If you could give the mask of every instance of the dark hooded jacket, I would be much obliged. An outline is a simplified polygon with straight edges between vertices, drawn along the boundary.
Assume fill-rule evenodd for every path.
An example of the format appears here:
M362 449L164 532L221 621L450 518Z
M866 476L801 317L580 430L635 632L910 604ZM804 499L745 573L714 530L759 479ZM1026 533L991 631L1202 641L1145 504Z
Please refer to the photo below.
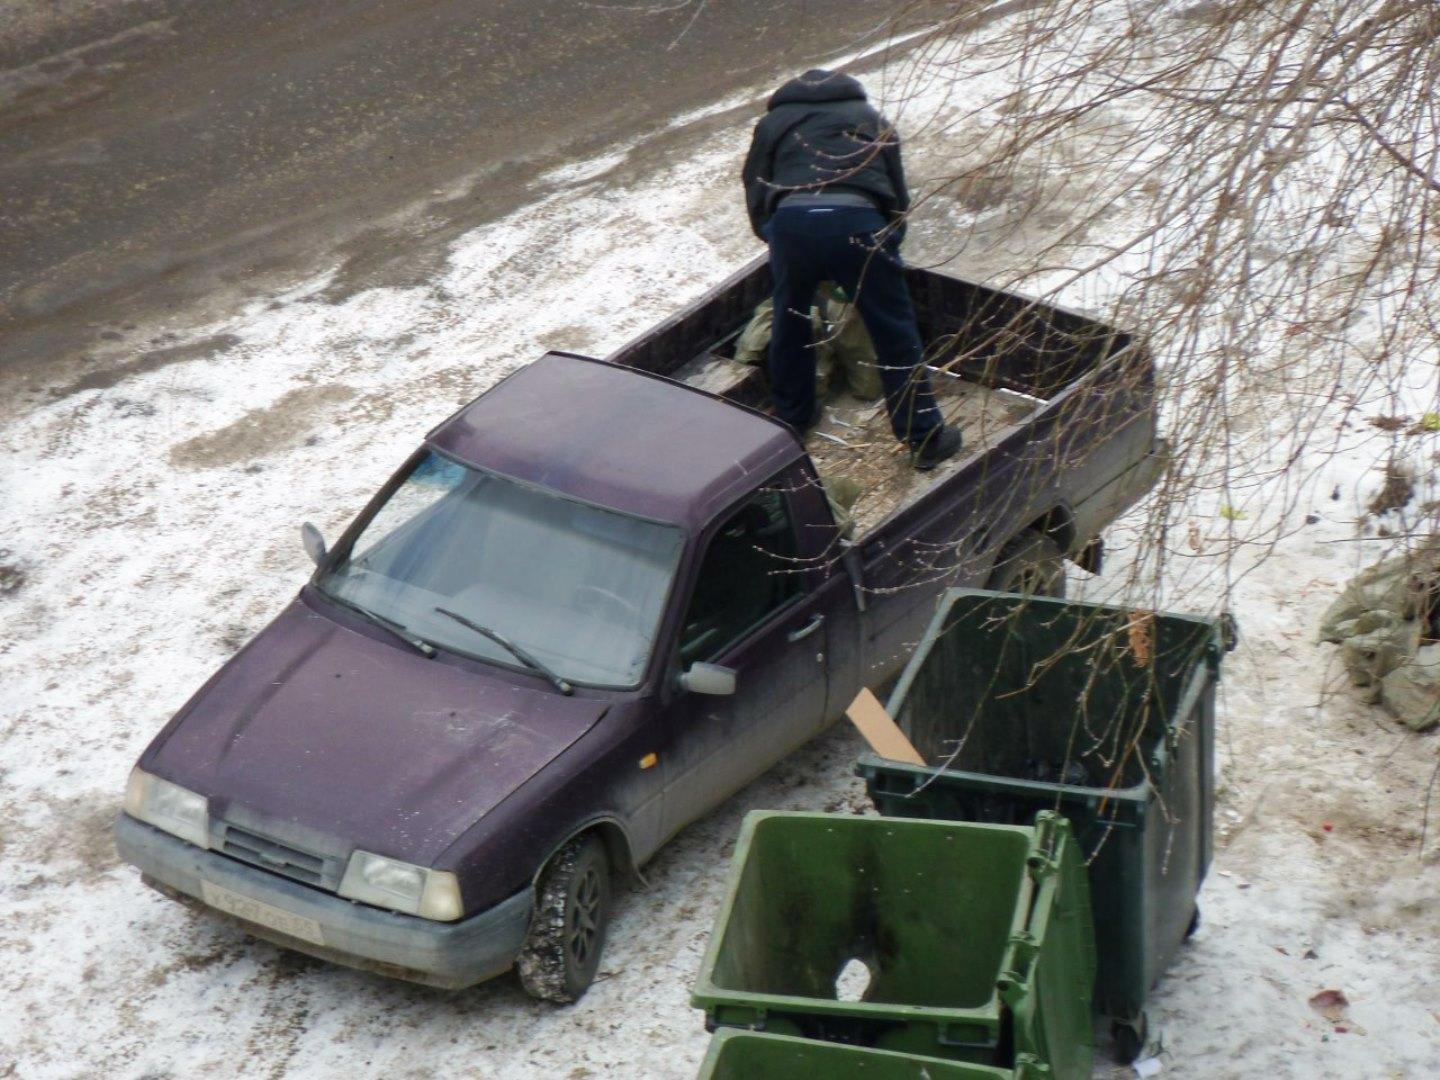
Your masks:
M861 83L849 76L815 68L781 86L769 99L766 115L757 123L742 174L751 226L758 237L780 198L791 191L844 191L868 195L886 216L897 221L910 206L904 177L898 135L868 102Z

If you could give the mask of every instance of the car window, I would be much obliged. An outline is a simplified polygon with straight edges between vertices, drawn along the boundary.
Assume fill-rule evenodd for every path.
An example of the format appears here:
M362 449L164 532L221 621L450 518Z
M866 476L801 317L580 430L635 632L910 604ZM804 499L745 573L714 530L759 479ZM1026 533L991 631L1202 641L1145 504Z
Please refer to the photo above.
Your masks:
M680 634L680 657L682 664L713 659L777 609L785 606L803 591L804 581L798 561L798 545L787 499L780 488L766 487L750 499L719 528L706 550Z
M515 666L513 653L455 619L456 614L498 633L568 680L619 689L638 685L651 655L684 540L681 530L567 499L552 491L466 466L432 453L423 458L361 530L348 557L343 557L317 582L321 590L342 602L384 618L436 646Z

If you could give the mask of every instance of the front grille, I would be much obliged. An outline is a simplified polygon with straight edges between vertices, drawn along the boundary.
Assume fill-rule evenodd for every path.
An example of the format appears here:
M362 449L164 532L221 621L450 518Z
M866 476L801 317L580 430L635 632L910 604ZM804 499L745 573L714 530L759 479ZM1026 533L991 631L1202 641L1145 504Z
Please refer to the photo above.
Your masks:
M224 827L224 836L221 849L224 854L261 868L331 892L337 889L343 868L339 866L338 861L308 852L227 823Z

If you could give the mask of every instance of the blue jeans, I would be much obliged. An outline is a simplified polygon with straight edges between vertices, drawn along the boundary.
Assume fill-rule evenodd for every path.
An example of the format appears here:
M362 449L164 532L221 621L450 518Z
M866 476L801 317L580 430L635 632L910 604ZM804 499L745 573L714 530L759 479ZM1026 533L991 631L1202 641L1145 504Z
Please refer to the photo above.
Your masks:
M879 211L858 207L779 207L765 228L774 283L774 317L768 368L777 416L798 430L804 428L815 414L816 362L809 315L818 283L833 280L852 298L873 342L892 428L899 440L917 447L943 423L921 363L923 348L895 237L876 239L887 223Z

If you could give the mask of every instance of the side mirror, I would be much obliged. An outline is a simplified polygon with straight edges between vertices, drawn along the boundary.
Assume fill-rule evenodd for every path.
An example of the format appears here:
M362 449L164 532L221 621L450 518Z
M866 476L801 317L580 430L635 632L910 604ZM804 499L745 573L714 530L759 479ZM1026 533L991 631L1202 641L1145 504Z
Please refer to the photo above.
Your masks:
M314 563L319 566L325 558L327 551L326 543L319 529L308 521L302 524L300 531L303 545L307 553Z
M702 662L697 662L679 676L679 683L683 689L699 694L713 696L729 696L734 694L736 689L736 670L719 665Z

